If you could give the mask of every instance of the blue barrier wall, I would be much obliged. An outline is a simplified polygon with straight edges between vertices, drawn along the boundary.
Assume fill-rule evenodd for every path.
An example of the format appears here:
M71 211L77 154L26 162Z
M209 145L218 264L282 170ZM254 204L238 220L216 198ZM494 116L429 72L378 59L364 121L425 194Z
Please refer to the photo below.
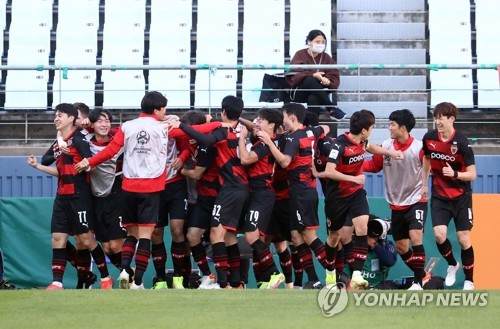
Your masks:
M57 179L31 167L27 163L27 157L11 157L5 156L0 158L0 197L54 197L57 189ZM475 157L478 176L473 183L473 191L476 193L500 193L500 156L486 155L479 155ZM385 189L383 179L383 172L376 174L367 174L365 188L369 197L383 197ZM322 195L320 190L320 197Z

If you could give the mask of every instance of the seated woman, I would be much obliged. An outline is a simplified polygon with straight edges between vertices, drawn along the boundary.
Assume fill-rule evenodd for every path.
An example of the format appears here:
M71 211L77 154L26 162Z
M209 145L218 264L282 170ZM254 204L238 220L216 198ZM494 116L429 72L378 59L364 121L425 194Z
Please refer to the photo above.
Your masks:
M332 120L341 120L345 118L346 114L332 103L330 96L338 88L339 84L339 71L336 69L325 69L321 70L317 69L300 70L296 75L290 75L286 77L287 82L292 88L290 95L292 102L307 103L309 112L310 110L319 116L322 107L325 107L328 111ZM289 64L336 64L332 57L325 52L326 42L326 36L321 30L311 30L306 38L306 43L307 47L296 52Z

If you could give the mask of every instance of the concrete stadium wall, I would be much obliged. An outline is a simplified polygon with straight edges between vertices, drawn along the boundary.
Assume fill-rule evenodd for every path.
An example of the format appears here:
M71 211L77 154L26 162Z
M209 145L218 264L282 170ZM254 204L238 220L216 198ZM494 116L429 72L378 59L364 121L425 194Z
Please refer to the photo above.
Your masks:
M31 167L27 164L27 157L5 156L0 156L0 197L51 197L55 196L57 188L57 181L56 177L48 175ZM476 164L478 176L473 183L473 189L474 193L500 193L500 156L486 155L476 155ZM367 174L365 188L369 197L383 197L385 188L383 181L383 172L375 174ZM318 192L322 197L322 191Z

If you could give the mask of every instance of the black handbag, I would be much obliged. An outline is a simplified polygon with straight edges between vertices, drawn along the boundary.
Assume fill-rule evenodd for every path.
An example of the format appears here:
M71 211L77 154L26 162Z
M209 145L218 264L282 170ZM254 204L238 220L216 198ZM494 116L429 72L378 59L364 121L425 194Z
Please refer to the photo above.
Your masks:
M290 96L290 88L285 79L285 74L278 74L274 75L268 74L264 74L259 102L265 102L272 103L281 102L288 103L291 101Z

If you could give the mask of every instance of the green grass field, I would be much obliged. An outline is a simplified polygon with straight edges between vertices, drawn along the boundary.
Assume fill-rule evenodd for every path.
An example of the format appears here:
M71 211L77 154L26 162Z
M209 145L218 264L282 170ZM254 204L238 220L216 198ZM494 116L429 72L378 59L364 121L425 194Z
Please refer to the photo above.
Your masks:
M420 328L498 328L500 321L500 291L488 291L488 305L483 307L440 307L428 304L424 307L378 307L356 306L352 293L349 293L349 303L346 309L341 313L329 318L323 316L317 302L318 291L289 291L285 290L265 291L250 289L235 291L199 291L195 290L131 291L116 290L110 291L91 290L87 291L68 290L60 291L26 290L0 291L0 328L167 328L299 328L332 328L336 325L341 325L342 329L351 327L362 328Z

